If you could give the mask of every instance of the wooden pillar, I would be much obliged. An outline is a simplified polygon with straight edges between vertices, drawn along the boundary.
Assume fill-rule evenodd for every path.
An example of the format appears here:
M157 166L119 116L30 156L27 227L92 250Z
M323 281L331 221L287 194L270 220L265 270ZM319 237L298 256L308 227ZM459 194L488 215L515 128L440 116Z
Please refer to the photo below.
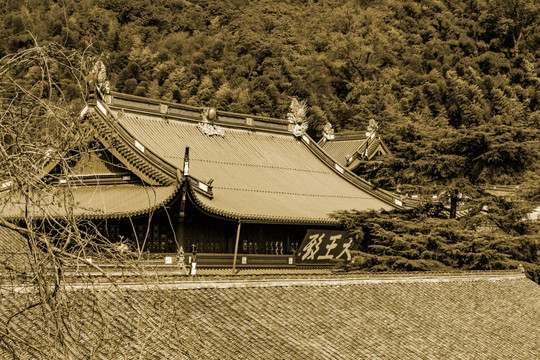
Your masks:
M239 242L241 227L241 220L238 220L237 234L236 235L235 248L233 261L233 265L232 272L234 276L236 273L236 265L238 250Z
M182 187L179 199L179 208L177 216L177 221L175 225L174 232L175 230L175 236L176 250L179 251L181 247L186 251L186 244L184 243L185 235L185 210L187 198L187 180L182 186Z
M185 237L185 223L182 219L177 222L177 223L175 227L175 235L176 251L178 252L182 248L185 253L186 249L186 245L184 241Z

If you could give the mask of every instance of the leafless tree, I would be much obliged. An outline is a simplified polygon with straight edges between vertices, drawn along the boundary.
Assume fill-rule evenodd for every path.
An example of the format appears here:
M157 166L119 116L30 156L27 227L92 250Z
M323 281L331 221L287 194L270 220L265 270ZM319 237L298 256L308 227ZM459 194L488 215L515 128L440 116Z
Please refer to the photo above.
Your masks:
M18 217L0 216L0 225L23 236L27 243L28 264L12 276L9 284L5 284L6 277L2 277L0 289L5 307L0 306L0 354L14 358L78 358L76 347L83 348L89 343L99 344L104 340L97 337L78 344L73 332L77 327L70 319L71 306L66 271L67 266L83 265L107 276L98 266L87 260L89 252L103 254L124 263L130 259L130 252L121 251L98 232L94 223L75 218L73 211L75 205L68 182L59 193L56 179L48 175L53 166L58 177L70 175L74 148L79 152L92 151L93 130L78 115L84 107L88 91L88 76L97 58L82 52L67 49L55 44L40 45L36 43L34 47L0 58L0 213L18 203L22 214ZM17 324L21 317L34 319L40 330L34 334L37 341L31 341ZM97 301L94 311L102 317L96 321L104 327L100 336L107 336L107 318ZM85 358L93 358L94 351L85 349ZM89 277L82 280L88 283L94 281ZM50 209L63 209L60 214ZM119 289L115 296L124 296ZM16 298L25 298L18 304ZM115 280L108 278L113 285Z

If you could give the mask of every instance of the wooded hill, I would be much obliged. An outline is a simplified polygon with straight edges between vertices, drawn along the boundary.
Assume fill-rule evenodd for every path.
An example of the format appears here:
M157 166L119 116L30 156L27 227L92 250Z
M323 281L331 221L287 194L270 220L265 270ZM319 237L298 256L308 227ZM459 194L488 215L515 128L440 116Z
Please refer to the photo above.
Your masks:
M248 1L120 0L116 1L88 0L29 0L24 2L9 2L2 12L0 57L37 44L53 42L84 53L89 58L102 59L106 65L113 89L132 94L159 98L188 104L213 106L219 109L279 117L285 117L292 96L307 100L309 105L310 134L317 137L328 120L337 131L365 129L371 117L380 123L380 132L396 156L384 165L365 169L368 177L378 185L388 188L441 184L446 186L451 179L465 179L466 184L522 182L524 173L538 165L538 135L540 127L540 60L540 6L535 0L401 1ZM69 98L79 95L67 85L63 90Z
M364 131L372 118L379 122L379 132L395 156L380 162L363 164L362 173L376 186L404 193L431 195L446 192L450 200L467 199L471 204L470 219L489 208L491 220L507 233L515 235L531 234L537 231L522 222L523 214L540 204L540 2L533 0L419 0L346 1L204 0L198 1L176 0L27 0L23 2L8 1L0 11L0 58L39 45L56 44L55 49L66 49L82 56L88 65L99 59L105 63L113 89L121 92L231 111L285 118L292 96L308 101L309 133L317 139L327 121L338 131ZM59 85L55 90L80 112L80 94L69 72L53 67L49 70ZM482 190L485 184L521 184L521 201L514 203L487 197ZM20 66L11 70L10 76L31 84L41 74L35 69ZM439 214L430 204L424 213Z

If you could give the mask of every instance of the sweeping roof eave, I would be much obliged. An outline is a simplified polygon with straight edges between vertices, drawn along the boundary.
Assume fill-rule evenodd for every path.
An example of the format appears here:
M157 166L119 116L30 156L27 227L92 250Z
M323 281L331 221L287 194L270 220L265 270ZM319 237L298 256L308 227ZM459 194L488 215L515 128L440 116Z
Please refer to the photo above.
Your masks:
M190 189L189 192L189 197L193 205L201 212L210 216L226 220L247 223L283 224L284 225L301 225L328 226L337 227L341 225L341 221L339 219L330 217L324 218L295 217L249 214L229 211L205 204L199 197L200 195Z
M74 187L70 192L74 199L73 204L56 205L42 205L35 207L30 216L35 219L42 219L47 217L58 218L63 218L67 217L79 220L118 219L135 217L155 211L165 207L174 199L180 188L179 184L169 186L157 187L127 184L123 185L98 185ZM12 221L25 220L25 208L16 201L11 201L8 207L1 207L2 213L0 218ZM70 211L65 209L73 207Z

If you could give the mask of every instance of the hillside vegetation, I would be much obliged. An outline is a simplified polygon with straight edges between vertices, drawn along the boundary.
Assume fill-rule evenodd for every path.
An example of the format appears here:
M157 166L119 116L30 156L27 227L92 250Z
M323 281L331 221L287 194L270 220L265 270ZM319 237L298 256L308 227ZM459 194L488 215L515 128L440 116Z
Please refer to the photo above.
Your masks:
M211 0L190 2L183 0L68 0L60 2L49 0L30 0L23 2L9 2L2 12L0 57L34 45L52 42L83 52L88 58L103 59L114 90L195 105L214 106L219 109L284 118L292 96L307 100L310 106L311 134L317 137L328 120L337 131L365 129L371 117L380 123L381 133L396 155L386 166L365 170L376 184L389 188L407 185L423 186L426 182L446 185L448 179L464 178L468 182L511 183L521 180L525 171L537 165L540 122L540 49L540 6L535 0L401 1L283 1ZM72 98L79 95L66 84L65 95Z
M116 0L28 0L5 2L0 12L0 58L7 58L37 45L64 52L58 59L85 59L88 65L99 59L105 63L113 90L194 105L213 106L218 109L284 118L292 97L308 100L309 133L317 139L328 121L339 131L364 131L370 119L378 121L381 135L395 155L381 162L363 164L362 172L375 186L411 194L445 194L450 204L468 201L469 215L459 222L432 225L468 231L486 219L497 227L508 242L525 241L504 252L495 245L474 245L509 255L504 258L519 261L538 262L538 228L524 220L524 214L540 204L540 2L533 0L355 0L297 1L249 0ZM411 260L434 261L450 266L454 263L437 260L441 252L450 251L455 260L471 268L503 267L504 259L487 253L487 258L467 257L468 250L439 244L439 236L424 229L426 250L418 252L404 234ZM49 71L58 85L50 90L66 99L73 110L81 111L80 94L65 66L52 66ZM510 201L490 197L482 189L485 184L522 184L516 200ZM35 67L26 68L23 64L10 70L10 77L31 84L42 75ZM385 230L406 234L424 233L407 225L395 223ZM385 248L395 245L383 241L370 251L382 256L395 256ZM441 211L435 205L425 204L421 216L440 217ZM514 254L523 250L533 253L520 257ZM480 235L460 233L463 239ZM371 265L392 268L392 263ZM363 214L356 221L367 221Z

